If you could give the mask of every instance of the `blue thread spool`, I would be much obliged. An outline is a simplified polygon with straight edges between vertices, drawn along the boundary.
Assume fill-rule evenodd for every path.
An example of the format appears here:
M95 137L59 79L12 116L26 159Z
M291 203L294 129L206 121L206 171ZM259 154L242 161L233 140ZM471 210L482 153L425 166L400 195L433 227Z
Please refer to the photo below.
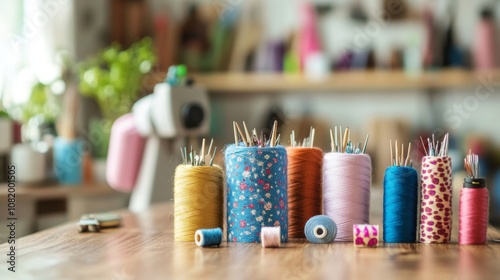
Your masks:
M320 244L329 243L333 242L336 236L337 232L337 227L334 221L325 215L318 215L309 219L306 224L304 229L305 235L308 241L312 243L316 243Z
M63 184L76 185L82 183L82 165L83 145L83 141L79 139L70 140L62 138L56 138L54 144L54 171L57 178L59 182Z
M286 242L288 238L287 156L286 150L283 146L271 147L246 147L231 145L225 151L227 194L227 208L228 242L260 242L261 227L281 226L281 241Z
M417 234L418 186L418 176L416 170L411 167L403 166L391 166L386 169L384 180L384 200L383 219L384 241L388 243L412 243L416 242Z
M205 247L220 246L220 245L222 241L222 232L221 228L214 228L212 229L200 229L195 232L195 237L194 235L196 245L200 247Z

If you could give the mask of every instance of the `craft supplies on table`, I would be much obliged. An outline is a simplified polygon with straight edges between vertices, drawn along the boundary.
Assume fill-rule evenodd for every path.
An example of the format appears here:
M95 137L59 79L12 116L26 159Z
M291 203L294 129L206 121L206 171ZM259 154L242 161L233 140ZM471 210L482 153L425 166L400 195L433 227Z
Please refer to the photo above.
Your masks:
M196 231L201 228L222 228L223 220L223 171L221 167L213 164L213 156L209 148L207 153L205 153L205 142L203 139L202 149L198 155L191 147L189 158L186 152L187 148L181 149L183 159L183 163L176 168L174 179L174 237L176 241L192 241Z
M261 244L263 248L277 248L281 247L281 230L280 226L277 226L273 227L262 227L261 230L261 234L260 236L261 240Z
M323 196L324 214L330 217L337 224L337 235L336 239L339 241L352 241L352 229L354 224L364 224L369 223L370 192L372 167L370 157L365 152L368 140L368 134L362 148L359 142L357 146L350 140L350 131L347 127L342 136L338 134L336 126L335 126L335 138L331 129L330 131L332 153L325 153L323 163Z
M468 175L464 179L463 188L460 192L459 211L459 233L458 238L460 244L471 245L478 245L486 243L486 236L488 225L489 193L486 187L486 179L479 177L479 157L470 151L464 160L464 166Z
M359 224L355 224L352 229L352 233L353 237L354 245L358 247L377 247L379 243L379 225Z
M421 199L420 228L420 242L425 243L448 243L451 237L452 223L452 182L451 171L452 173L451 158L447 155L449 134L446 134L441 142L435 140L433 134L432 139L427 139L428 144L426 149L422 138L421 141L427 155L422 158L421 173L421 184L422 182Z
M300 143L295 143L295 134L292 130L291 139L291 146L287 147L288 165L288 199L289 221L289 237L294 238L305 238L304 228L305 224L311 217L322 214L322 169L323 153L321 149L313 147L315 130L311 128L310 136Z
M288 239L288 204L287 181L287 153L284 147L275 145L279 142L279 136L276 136L277 126L275 121L269 142L266 140L262 133L260 139L254 129L251 136L245 126L245 135L235 121L233 125L235 136L235 145L228 146L225 152L227 195L227 221L228 241L235 242L260 242L260 235L262 227L279 226L281 231L281 241L285 243ZM239 142L238 133L243 141Z
M194 239L197 246L202 247L211 247L215 246L219 247L222 241L222 237L223 233L221 228L214 228L212 229L199 229L195 232Z
M418 191L418 178L417 171L412 167L412 163L410 159L411 143L409 143L407 152L405 157L403 144L400 150L397 140L395 144L395 153L393 153L392 140L390 143L391 165L386 169L384 179L383 219L383 238L386 243L412 243L416 242L417 232Z
M333 242L336 236L337 232L337 228L335 222L325 215L318 215L309 219L306 224L304 229L305 235L308 241L312 243L316 243L320 244Z

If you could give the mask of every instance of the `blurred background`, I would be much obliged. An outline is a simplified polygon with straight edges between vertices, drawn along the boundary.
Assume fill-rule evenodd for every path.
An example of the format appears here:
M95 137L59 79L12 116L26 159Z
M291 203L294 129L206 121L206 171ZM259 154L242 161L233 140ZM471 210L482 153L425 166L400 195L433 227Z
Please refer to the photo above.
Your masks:
M316 128L316 145L329 152L329 129L337 125L351 128L352 138L362 141L366 133L370 134L368 152L373 159L373 189L381 189L384 170L390 164L389 139L412 143L414 164L417 168L422 154L419 137L426 138L433 134L440 139L449 131L457 195L464 176L462 159L469 148L480 156L481 175L486 177L490 191L490 222L500 224L500 113L500 54L500 1L490 0L467 1L463 0L197 0L3 0L0 14L0 197L7 194L7 165L13 164L17 166L18 195L25 198L18 210L23 217L22 230L25 234L76 218L82 214L127 207L130 195L113 191L106 183L105 172L111 126L116 119L129 112L136 101L152 92L156 84L163 81L170 66L182 64L188 68L187 77L205 89L210 101L210 127L207 133L189 137L179 136L182 143L199 143L200 137L213 138L220 150L233 140L232 121L245 121L249 127L268 132L274 120L278 120L282 144L287 145L292 128L299 139L308 136L310 125ZM165 167L167 180L171 180L174 167L181 162L177 146L167 150L170 165ZM154 201L171 200L171 183L164 183ZM374 203L371 208L381 211L382 203ZM223 163L221 152L215 162ZM77 177L69 169L79 169Z

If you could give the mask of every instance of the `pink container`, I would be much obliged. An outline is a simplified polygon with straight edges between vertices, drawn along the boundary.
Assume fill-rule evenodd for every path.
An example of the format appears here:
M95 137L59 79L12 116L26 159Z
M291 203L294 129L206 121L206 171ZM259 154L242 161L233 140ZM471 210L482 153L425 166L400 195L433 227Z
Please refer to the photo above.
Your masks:
M496 54L495 43L495 24L488 12L483 12L482 18L478 25L476 29L476 33L473 48L473 55L475 68L478 70L492 70L496 65L496 59L495 52Z
M140 168L145 144L145 139L138 133L132 114L128 114L121 117L115 121L112 127L108 154L106 176L107 181L110 186L116 190L124 192L131 192L135 185Z

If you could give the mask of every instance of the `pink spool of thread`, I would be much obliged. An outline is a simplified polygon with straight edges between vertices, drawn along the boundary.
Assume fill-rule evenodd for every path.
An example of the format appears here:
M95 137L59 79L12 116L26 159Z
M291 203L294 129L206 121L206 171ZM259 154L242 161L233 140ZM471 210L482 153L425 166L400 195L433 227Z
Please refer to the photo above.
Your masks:
M495 55L496 51L495 46L495 24L492 18L492 13L488 10L484 10L481 15L481 19L476 29L476 36L474 41L473 50L474 64L476 69L481 70L490 70L495 68L496 63L496 59Z
M324 211L325 215L329 216L337 225L337 235L336 240L341 241L353 241L353 225L358 224L369 224L369 213L371 176L372 170L370 157L366 154L357 154L335 153L333 152L325 154L323 164L323 191Z
M109 185L116 190L124 192L131 192L135 185L141 165L145 143L145 139L141 137L138 131L132 114L127 114L117 119L114 123L112 127L107 162L106 178Z
M464 166L468 175L464 180L463 188L460 192L459 209L459 243L466 245L478 245L485 244L486 240L488 223L489 195L488 191L486 187L486 182L484 178L479 178L479 160L478 156L469 151L469 153L464 160Z
M278 227L262 227L261 230L261 244L263 248L277 248L281 247L281 227L277 226Z

